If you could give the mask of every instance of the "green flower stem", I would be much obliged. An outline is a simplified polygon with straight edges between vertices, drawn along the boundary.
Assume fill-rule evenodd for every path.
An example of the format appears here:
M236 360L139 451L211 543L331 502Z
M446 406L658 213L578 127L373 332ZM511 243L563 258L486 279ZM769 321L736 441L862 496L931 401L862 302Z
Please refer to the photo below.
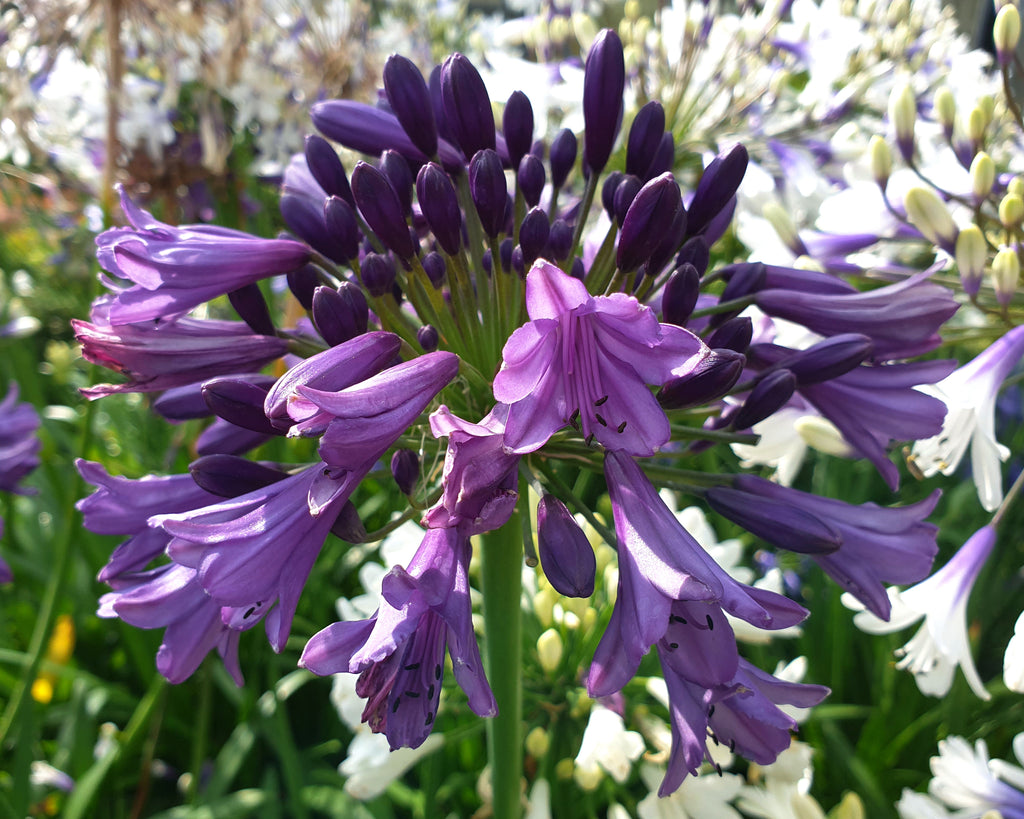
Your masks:
M483 608L487 675L498 706L498 715L487 721L487 745L493 795L493 818L498 819L518 819L522 816L521 787L523 764L522 685L521 577L523 558L522 525L527 495L525 484L521 482L520 502L510 519L500 529L481 535Z

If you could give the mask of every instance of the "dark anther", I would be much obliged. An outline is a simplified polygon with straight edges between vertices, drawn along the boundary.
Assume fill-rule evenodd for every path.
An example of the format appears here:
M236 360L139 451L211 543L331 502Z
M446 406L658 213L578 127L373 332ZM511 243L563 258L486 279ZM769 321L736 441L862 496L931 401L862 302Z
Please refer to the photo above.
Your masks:
M679 646L680 645L676 642L673 642L669 643L669 648L672 650L676 650Z
M609 395L606 394L600 398L594 401L594 406L599 407L608 401Z
M395 701L392 707L392 713L398 712L397 711L399 707L401 698L400 697L395 699Z
M419 669L421 664L419 662L410 664L404 666L404 670L409 671L413 671Z
M595 417L598 422L603 426L607 427L608 425L606 421L600 414L596 413L595 412Z
M435 673L434 671L435 679L439 679L441 678L442 670L440 665L439 664L435 666Z
M569 419L569 424L574 428L578 430L580 429L579 422L580 413L580 409L576 408L571 415Z
M421 693L414 691L405 691L404 693L406 697L414 698L414 699L419 697Z
M714 626L714 623L711 616L710 615L706 615L706 619L707 625L709 630L713 630Z
M434 695L435 690L435 686L436 685L432 684L429 686L428 693L428 699L432 699Z
M616 429L617 433L623 433L627 425L627 421L623 421Z
M256 608L257 607L253 606L248 609L243 616L243 619L246 619L250 617L255 612Z
M585 437L585 445L590 446L594 438L594 433L592 433Z

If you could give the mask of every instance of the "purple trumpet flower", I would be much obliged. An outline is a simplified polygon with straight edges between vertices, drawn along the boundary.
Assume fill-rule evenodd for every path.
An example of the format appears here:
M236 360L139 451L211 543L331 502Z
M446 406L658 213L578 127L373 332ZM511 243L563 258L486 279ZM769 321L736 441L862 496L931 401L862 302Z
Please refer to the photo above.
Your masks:
M108 562L98 574L100 582L112 583L121 577L140 572L154 559L163 553L170 539L165 531L148 527L147 521L151 516L163 513L188 512L218 501L219 497L199 487L189 474L162 476L150 475L137 480L110 475L101 464L78 459L75 466L84 480L96 487L95 492L77 502L76 507L82 514L85 528L100 535L125 535L130 537L114 549Z
M731 614L761 628L778 629L794 625L806 618L807 610L778 594L740 584L721 569L684 528L631 457L611 450L605 459L605 474L611 500L619 549L619 591L612 617L594 656L587 682L590 696L605 696L621 689L635 673L644 654L666 634L673 605L678 601L712 601Z
M591 297L583 283L543 260L536 261L526 278L526 305L531 321L516 330L504 345L502 366L493 383L496 401L510 404L504 443L508 452L525 453L539 449L553 433L570 423L589 441L595 438L605 447L642 456L650 455L670 438L669 421L646 385L659 384L692 372L711 352L693 333L673 325L659 323L653 311L632 297L620 293Z
M443 494L438 503L426 513L422 522L431 528L459 527L467 536L493 530L504 524L512 514L518 497L518 472L519 456L507 453L502 445L508 406L499 404L478 423L470 423L454 415L443 405L430 416L431 432L438 438L447 437L448 441L442 478Z
M789 288L760 290L755 297L756 305L770 315L796 322L820 334L828 336L845 333L859 333L869 336L873 342L873 356L878 361L911 358L934 349L941 341L938 331L959 307L950 290L930 282L926 272L898 283L863 292L846 295L795 291Z
M282 338L254 334L244 322L186 318L158 324L111 324L106 321L101 308L93 311L93 323L72 319L72 326L82 347L82 355L87 360L126 375L130 380L122 384L101 384L82 390L82 394L91 399L117 393L160 391L193 383L217 376L254 372L285 354L288 343Z
M241 631L259 622L259 617L239 618L235 610L220 606L207 595L197 581L195 570L180 565L169 564L145 573L126 577L116 582L115 590L102 596L97 614L104 618L118 618L134 626L145 629L165 628L163 640L157 652L156 663L158 672L174 684L181 683L193 674L210 651L216 648L233 680L240 686L244 683L238 659L238 645Z
M148 212L134 205L122 188L121 205L131 227L110 229L97 236L97 257L103 269L117 278L101 276L101 281L114 292L107 319L115 325L162 319L182 314L202 303L268 277L293 271L309 261L310 251L306 244L286 239L264 239L231 229L202 225L172 226L158 221Z
M817 553L797 546L797 550L806 551L844 590L849 592L878 617L888 620L891 605L884 584L911 584L927 576L937 551L936 538L938 527L925 521L937 503L941 493L937 491L919 502L900 507L881 507L873 503L854 505L837 500L820 497L782 486L752 475L740 475L735 478L732 487L718 487L708 490L707 497L714 510L779 547L791 550L802 534L796 520L817 521L823 529L838 535L839 548ZM780 527L780 518L789 524Z
M437 713L446 647L450 655L456 680L467 695L470 708L480 716L494 716L498 710L485 675L472 625L468 572L471 550L468 537L456 528L429 529L406 570L396 566L384 579L380 608L369 620L334 623L309 639L298 664L320 675L349 672L360 674L355 692L368 700L362 718L374 732L385 733L392 749L419 746L428 737Z
M40 425L40 419L34 407L26 402L19 402L19 392L17 384L12 382L8 387L7 393L0 403L0 491L16 494L29 494L32 490L19 487L18 484L40 464L38 455L41 445L36 433Z

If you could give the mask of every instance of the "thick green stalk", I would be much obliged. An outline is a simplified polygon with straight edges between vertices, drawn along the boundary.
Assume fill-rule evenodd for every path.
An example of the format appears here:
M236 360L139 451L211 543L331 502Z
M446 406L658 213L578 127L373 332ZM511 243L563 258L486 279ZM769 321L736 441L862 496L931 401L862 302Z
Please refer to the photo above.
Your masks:
M499 529L482 535L482 577L487 675L498 706L498 715L487 721L487 744L493 794L493 816L497 819L518 819L522 816L521 791L523 743L522 728L522 681L521 578L523 555L521 517L524 513L526 494L524 485L519 505L509 521Z

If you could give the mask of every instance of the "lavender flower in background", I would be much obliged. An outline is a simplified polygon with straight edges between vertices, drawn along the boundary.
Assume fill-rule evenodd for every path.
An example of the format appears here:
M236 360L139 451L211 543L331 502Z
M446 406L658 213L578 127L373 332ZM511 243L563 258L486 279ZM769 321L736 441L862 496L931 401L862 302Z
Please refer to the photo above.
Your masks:
M40 419L34 407L26 402L20 402L17 384L10 382L6 395L0 403L0 490L14 494L32 494L35 490L18 485L40 464L39 453L42 445L36 433L40 425ZM8 583L14 578L7 563L0 556L0 583ZM4 530L4 521L0 518L0 536Z

